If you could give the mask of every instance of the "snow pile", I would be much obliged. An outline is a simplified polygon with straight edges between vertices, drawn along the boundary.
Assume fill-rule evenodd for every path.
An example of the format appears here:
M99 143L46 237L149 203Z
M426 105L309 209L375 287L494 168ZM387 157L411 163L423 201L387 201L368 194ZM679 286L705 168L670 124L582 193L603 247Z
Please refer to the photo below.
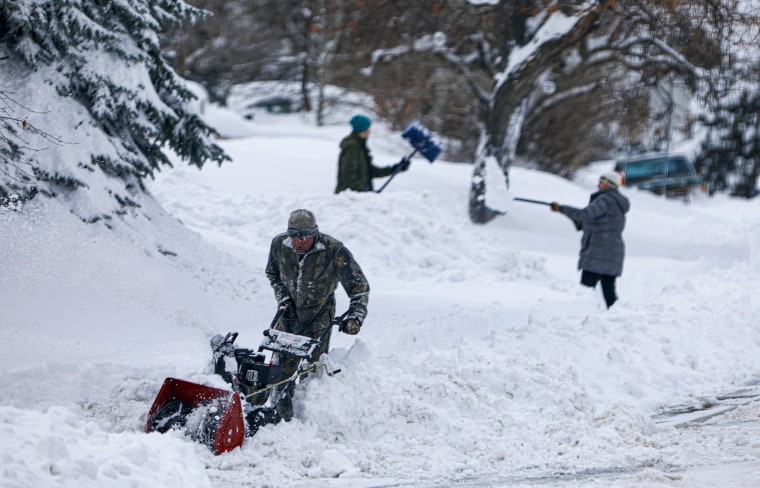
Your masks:
M466 217L470 167L415 158L409 171L397 177L382 194L333 193L338 143L349 124L316 129L300 116L258 116L252 123L226 115L219 132L247 137L220 141L234 161L220 168L179 168L160 176L150 187L160 205L147 200L139 217L114 226L84 225L55 202L35 201L18 212L0 210L0 288L4 352L0 365L0 485L12 487L77 486L451 486L456 482L516 486L564 472L579 473L567 486L595 486L591 474L627 470L629 486L671 486L670 471L691 465L757 460L757 437L730 430L732 447L685 442L680 431L655 421L660 407L698 401L751 382L759 370L756 283L760 224L756 201L698 198L688 205L625 189L633 204L626 231L627 254L624 275L618 282L620 301L607 312L599 292L580 287L576 267L580 235L569 220L543 206L514 202L513 195L584 206L604 163L572 183L552 175L514 168L508 193L493 171L488 203L508 213L485 226L473 226ZM314 210L321 230L347 243L371 282L368 320L357 338L334 333L330 363L343 371L334 377L314 375L297 391L295 420L263 428L239 449L219 457L178 433L144 434L146 414L165 376L225 388L221 379L209 374L209 340L213 334L239 331L238 345L256 347L276 308L264 271L270 239L283 230L290 210L303 207ZM378 165L392 164L409 152L404 140L377 123L369 142ZM338 311L348 303L341 291Z

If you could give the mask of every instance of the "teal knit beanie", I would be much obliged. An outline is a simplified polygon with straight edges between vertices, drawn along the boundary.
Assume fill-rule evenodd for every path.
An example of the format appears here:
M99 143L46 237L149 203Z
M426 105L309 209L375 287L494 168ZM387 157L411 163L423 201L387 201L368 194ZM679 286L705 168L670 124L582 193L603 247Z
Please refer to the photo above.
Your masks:
M351 118L350 123L354 132L361 133L365 131L369 128L371 124L371 120L367 117L362 115L356 115Z

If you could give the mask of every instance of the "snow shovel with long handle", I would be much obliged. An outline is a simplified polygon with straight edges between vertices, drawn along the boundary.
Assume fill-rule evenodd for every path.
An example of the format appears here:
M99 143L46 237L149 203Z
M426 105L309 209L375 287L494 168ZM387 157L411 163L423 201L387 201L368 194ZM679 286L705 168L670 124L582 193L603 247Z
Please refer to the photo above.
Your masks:
M380 193L392 180L401 170L403 161L411 161L411 158L418 152L421 154L432 164L443 150L442 145L434 138L433 134L429 131L418 121L413 121L402 134L402 137L408 141L413 147L413 151L399 162L391 175L385 182L375 193Z

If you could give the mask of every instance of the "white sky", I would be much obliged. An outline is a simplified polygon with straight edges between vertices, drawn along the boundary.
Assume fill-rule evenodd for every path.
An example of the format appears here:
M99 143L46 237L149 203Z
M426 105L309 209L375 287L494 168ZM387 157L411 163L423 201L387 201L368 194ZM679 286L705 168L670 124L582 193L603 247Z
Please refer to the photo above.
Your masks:
M597 165L572 183L552 175L514 168L508 193L492 173L488 203L509 213L485 226L474 226L467 217L470 166L417 159L380 194L333 193L338 143L349 129L347 122L319 129L299 116L258 116L252 123L209 106L208 118L223 133L239 137L219 141L234 162L201 171L181 165L149 184L158 202L145 201L140 217L114 226L84 225L55 202L35 201L20 212L0 211L0 285L2 344L0 367L0 487L288 487L453 486L674 487L751 486L760 478L759 406L751 397L731 404L733 411L698 426L675 428L689 417L658 418L660 409L681 404L699 405L754 382L760 369L757 284L760 217L758 202L698 196L689 206L624 188L633 205L624 235L627 251L624 274L618 282L620 302L607 312L599 292L580 287L576 265L580 237L569 220L545 207L511 201L514 195L583 206L598 177L611 163ZM321 230L347 243L372 284L367 322L357 338L334 333L330 361L344 371L331 378L316 378L298 390L294 421L265 428L235 451L219 456L177 432L144 434L146 414L166 376L224 388L224 382L208 373L210 336L238 330L240 346L256 347L276 308L264 271L270 239L284 229L290 211L301 206L314 210ZM392 164L411 151L402 138L376 122L369 143L378 165ZM347 305L341 290L339 312Z

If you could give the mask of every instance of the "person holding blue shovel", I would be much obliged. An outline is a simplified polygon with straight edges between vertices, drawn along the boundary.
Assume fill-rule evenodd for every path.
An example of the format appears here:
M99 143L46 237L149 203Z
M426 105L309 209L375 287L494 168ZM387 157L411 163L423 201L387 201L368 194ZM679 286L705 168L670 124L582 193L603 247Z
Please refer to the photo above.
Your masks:
M355 115L349 120L353 131L341 141L338 164L337 185L334 193L339 193L346 190L361 192L374 191L372 180L376 178L391 176L395 173L406 171L409 167L410 162L408 158L404 158L399 162L389 167L379 167L372 164L372 157L366 143L370 133L371 120L363 115Z

